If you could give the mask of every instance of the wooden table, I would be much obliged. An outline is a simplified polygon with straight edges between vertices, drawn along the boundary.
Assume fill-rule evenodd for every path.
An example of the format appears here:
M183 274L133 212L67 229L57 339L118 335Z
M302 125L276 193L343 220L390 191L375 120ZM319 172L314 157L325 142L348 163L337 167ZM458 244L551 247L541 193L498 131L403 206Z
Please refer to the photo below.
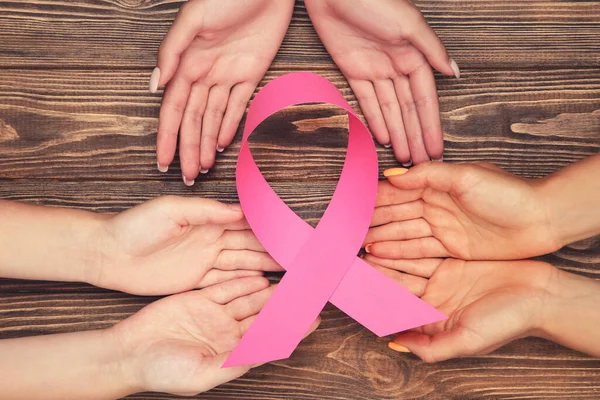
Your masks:
M182 2L167 0L0 0L0 198L56 206L74 207L101 212L117 212L162 194L197 195L235 202L234 169L240 139L218 158L217 166L193 188L184 187L177 162L165 176L156 172L155 139L161 94L150 95L146 88L159 45ZM600 148L600 1L564 1L424 0L416 1L464 72L460 80L439 77L438 84L446 143L445 162L489 161L527 178L540 177L594 153ZM389 352L386 338L378 339L332 306L326 307L320 329L301 344L291 359L264 366L237 380L198 397L205 399L386 399L409 398L450 399L499 398L600 399L600 361L543 340L531 339L516 341L487 356L465 358L428 366L414 356ZM317 105L289 109L263 125L253 141L254 157L275 189L302 217L314 224L326 208L341 169L346 145L345 120L339 111ZM0 338L4 338L102 328L120 321L153 300L102 290L87 285L0 280ZM319 73L334 81L355 107L354 95L316 37L302 2L297 3L288 38L262 84L288 71L305 70ZM575 244L543 258L562 268L594 278L600 277L600 238ZM390 150L378 148L382 169L396 165ZM169 398L161 394L140 394L136 398Z

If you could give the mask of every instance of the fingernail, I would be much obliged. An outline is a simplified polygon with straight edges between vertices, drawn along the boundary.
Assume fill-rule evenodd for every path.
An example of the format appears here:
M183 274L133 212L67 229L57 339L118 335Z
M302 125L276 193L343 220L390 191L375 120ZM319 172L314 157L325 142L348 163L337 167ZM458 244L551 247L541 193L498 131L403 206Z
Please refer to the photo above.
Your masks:
M168 172L169 167L168 165L164 166L157 162L157 170L158 168L159 172L164 173Z
M389 177L398 176L406 174L409 170L405 168L392 168L384 171L384 175L385 177Z
M389 148L388 149L392 147L392 144L391 143L384 145L385 148Z
M203 174L207 174L209 171L209 169L200 169L200 173Z
M242 211L241 210L241 206L238 204L228 204L229 208L230 208L238 212Z
M433 162L443 162L443 156L438 159L432 159Z
M217 149L217 152L221 153L226 149L219 146L217 146L216 151Z
M194 185L195 181L193 180L187 180L187 179L184 175L183 177L182 176L183 180L183 181L186 186L190 187Z
M411 353L411 351L409 349L394 342L389 342L388 345L389 348L397 352L404 353Z
M408 168L412 166L413 164L412 160L406 163L400 163L406 168Z
M455 61L456 60L451 59L450 65L453 71L456 78L460 78L461 75L459 67Z
M367 244L365 247L365 252L370 254L370 251L372 244Z
M156 93L158 89L158 87L160 76L160 68L156 67L153 71L150 80L149 89L151 93Z

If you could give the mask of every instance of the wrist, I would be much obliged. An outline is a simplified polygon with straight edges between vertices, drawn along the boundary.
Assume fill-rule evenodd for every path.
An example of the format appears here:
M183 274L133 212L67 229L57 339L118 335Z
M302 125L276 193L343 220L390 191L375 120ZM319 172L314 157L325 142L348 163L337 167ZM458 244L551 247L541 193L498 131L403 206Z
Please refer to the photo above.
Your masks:
M126 396L132 394L145 391L140 383L131 358L131 353L125 346L114 326L102 331L103 341L104 347L112 353L99 368L99 372L110 378L107 380L113 383L113 391L118 393L122 396Z
M91 285L102 287L101 283L106 272L107 266L111 264L111 258L114 253L114 247L111 240L108 226L111 216L107 214L91 214L83 234L81 236L81 248L84 249L81 253L80 262L82 266L82 281Z
M543 209L544 221L539 222L541 227L546 230L546 234L549 238L548 249L546 253L550 253L556 251L572 242L569 234L565 228L564 213L560 208L560 202L558 200L561 186L560 177L551 175L547 177L539 179L533 183L533 187L538 197L541 209Z

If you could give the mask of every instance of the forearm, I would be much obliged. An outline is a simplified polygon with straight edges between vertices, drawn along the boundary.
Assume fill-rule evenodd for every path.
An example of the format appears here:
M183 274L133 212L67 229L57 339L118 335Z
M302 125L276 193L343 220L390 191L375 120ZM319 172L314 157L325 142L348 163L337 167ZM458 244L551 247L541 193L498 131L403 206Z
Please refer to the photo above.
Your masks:
M96 260L96 255L93 249L98 248L96 241L97 233L101 227L101 222L105 217L93 213L77 210L35 206L16 202L0 201L0 277L24 279L68 281L84 281L85 273Z
M561 170L540 181L538 188L546 208L551 228L560 244L565 245L600 234L600 181L599 177L600 171L600 153L586 159Z
M39 399L98 399L117 398L137 392L135 380L121 360L120 346L111 329L104 330L32 337L19 339L0 340L0 399L9 399L13 400L24 399L30 400Z
M567 347L595 356L600 358L600 282L592 279L558 270L553 281L550 297L543 315L542 332L541 336Z

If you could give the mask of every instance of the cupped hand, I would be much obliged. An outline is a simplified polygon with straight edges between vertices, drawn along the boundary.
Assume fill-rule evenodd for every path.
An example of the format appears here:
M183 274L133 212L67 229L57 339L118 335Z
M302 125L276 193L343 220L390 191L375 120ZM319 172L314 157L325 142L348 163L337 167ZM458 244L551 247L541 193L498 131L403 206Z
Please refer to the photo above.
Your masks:
M281 271L280 266L265 252L246 222L239 206L225 204L209 199L166 196L148 202L121 213L106 218L96 238L97 258L86 273L88 282L97 286L139 295L162 295L176 293L212 285L239 277L261 275L263 271Z
M336 63L349 82L373 133L380 144L393 147L397 159L405 165L418 164L425 161L441 159L443 154L443 141L437 92L432 67L446 75L459 77L460 73L457 65L448 55L443 44L418 10L409 0L383 0L375 2L366 0L306 0L305 4L319 36Z
M194 395L241 376L249 370L251 366L221 368L230 353L240 340L272 293L275 286L270 287L267 279L260 277L248 277L234 280L204 289L171 296L153 303L111 329L122 347L124 373L131 377L138 391L166 392L179 395ZM318 321L311 328L309 333L316 329Z
M150 88L153 92L160 86L167 85L160 113L157 143L158 169L165 173L174 158L179 132L179 151L184 184L192 186L199 172L206 173L214 165L216 151L222 152L232 141L252 94L273 60L284 37L291 18L294 0L256 0L250 1L222 0L191 0L183 4L171 28L160 46L157 66L151 79Z
M399 169L391 170L405 174L388 177L389 181L380 183L377 203L370 230L365 240L366 250L375 256L392 259L412 259L436 257L452 257L467 260L503 260L528 258L554 252L562 246L550 219L545 200L539 190L541 181L528 181L517 177L490 164L452 164L431 162L413 168L408 172Z
M481 355L489 353L513 340L529 336L544 336L545 319L557 286L558 269L548 264L535 261L512 261L494 262L466 261L452 259L388 260L366 255L365 260L414 293L446 315L448 319L398 335L390 347L403 352L403 347L427 362L436 362L462 356Z

